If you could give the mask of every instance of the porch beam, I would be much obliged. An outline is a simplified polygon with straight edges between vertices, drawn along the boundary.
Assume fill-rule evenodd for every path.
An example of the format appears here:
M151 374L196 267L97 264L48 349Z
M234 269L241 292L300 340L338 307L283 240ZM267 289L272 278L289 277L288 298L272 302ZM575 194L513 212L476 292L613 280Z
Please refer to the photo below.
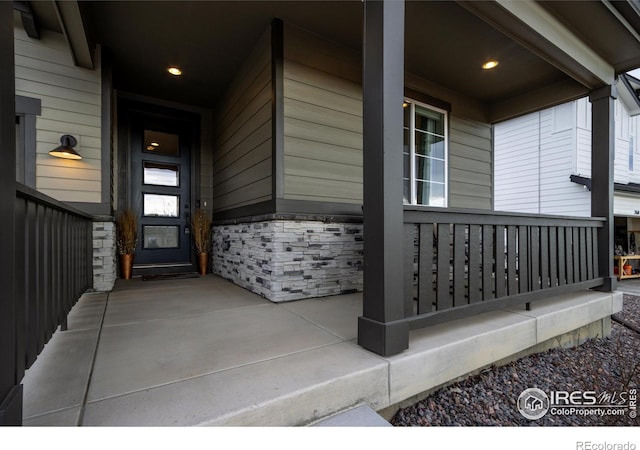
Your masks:
M93 70L94 66L93 53L88 40L83 19L78 2L69 0L71 1L56 1L52 2L57 17L66 39L70 47L75 65L86 69Z
M364 238L364 279L363 316L358 319L358 343L366 349L385 356L398 353L408 348L408 322L404 320L403 230L402 179L403 112L402 107L404 87L404 22L405 6L404 1L380 1L364 0L363 71L363 112Z
M550 13L537 3L531 1L497 0L495 1L458 1L461 5L537 55L574 79L590 89L595 89L604 84L611 85L615 79L615 72L614 67L597 54L586 44Z
M0 66L0 152L2 156L2 164L0 164L0 202L3 212L3 218L0 222L0 248L2 248L2 262L0 268L0 284L2 291L0 298L0 425L22 425L22 387L18 378L17 355L16 300L15 291L15 243L15 205L16 201L15 180L15 75L13 29L13 2L0 2L0 61L4 61Z
M614 102L617 96L616 88L611 85L592 91L589 97L592 107L592 138L591 165L592 169L591 192L591 215L605 218L604 226L597 231L598 276L604 278L604 285L599 289L608 292L615 290L616 280L613 274L614 236L613 223L614 179L615 134L614 113Z

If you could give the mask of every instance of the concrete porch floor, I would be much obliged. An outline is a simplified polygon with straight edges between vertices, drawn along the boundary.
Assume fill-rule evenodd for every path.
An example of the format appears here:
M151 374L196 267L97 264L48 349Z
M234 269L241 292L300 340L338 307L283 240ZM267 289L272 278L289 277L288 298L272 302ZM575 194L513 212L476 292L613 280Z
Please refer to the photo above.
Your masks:
M409 350L385 359L356 345L357 318L362 312L361 293L279 304L275 304L213 275L199 278L150 281L120 279L112 293L86 293L70 313L68 331L56 332L24 379L24 424L30 426L190 426L202 425L289 426L306 425L346 409L366 405L378 411L480 368L516 354L562 334L595 323L605 330L608 316L622 308L622 293L605 294L591 291L549 299L535 304L532 310L501 310L411 332Z

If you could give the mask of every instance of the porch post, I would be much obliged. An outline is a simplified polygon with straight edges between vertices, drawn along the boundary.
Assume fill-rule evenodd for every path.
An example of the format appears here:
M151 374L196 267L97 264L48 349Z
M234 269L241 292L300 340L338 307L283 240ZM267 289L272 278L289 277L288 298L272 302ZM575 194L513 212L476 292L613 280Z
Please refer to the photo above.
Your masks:
M0 296L0 425L22 425L22 388L18 376L16 352L17 332L15 320L16 308L14 269L15 248L14 244L15 194L15 91L13 27L13 2L0 2L0 76L0 154L2 158L0 165L0 203L4 215L0 223L0 248L2 248L2 263L0 267L0 285L2 289Z
M364 0L363 71L363 113L364 215L364 279L363 316L358 319L358 343L366 349L385 356L398 353L408 348L409 323L404 322L403 267L403 230L402 177L403 113L402 108L404 84L404 1L382 1Z
M613 229L614 171L615 137L614 110L614 101L617 96L615 86L606 86L591 92L589 99L592 105L592 136L591 165L592 169L591 216L602 217L606 219L605 226L598 231L598 264L599 276L604 278L604 284L599 290L610 292L614 291L616 286L616 279L613 275L614 233Z

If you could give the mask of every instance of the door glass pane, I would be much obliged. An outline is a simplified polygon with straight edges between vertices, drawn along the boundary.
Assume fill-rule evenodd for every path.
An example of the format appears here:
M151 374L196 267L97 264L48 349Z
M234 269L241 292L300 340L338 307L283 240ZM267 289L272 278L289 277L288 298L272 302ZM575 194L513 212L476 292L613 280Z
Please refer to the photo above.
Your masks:
M179 201L178 196L174 195L145 194L143 196L143 208L145 216L164 217L179 217Z
M179 226L143 226L143 248L146 249L160 248L164 249L169 248L179 248Z
M179 156L179 135L150 130L144 130L144 145L143 150L147 152L164 155L173 156Z
M156 185L178 187L179 185L179 166L172 164L166 164L144 161L143 166L143 183L149 185Z

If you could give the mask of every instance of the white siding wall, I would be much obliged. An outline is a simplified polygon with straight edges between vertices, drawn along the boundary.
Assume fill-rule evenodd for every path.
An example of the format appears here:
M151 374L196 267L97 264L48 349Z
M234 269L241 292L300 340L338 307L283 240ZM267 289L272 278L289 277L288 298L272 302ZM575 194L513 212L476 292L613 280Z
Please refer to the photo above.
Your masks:
M540 214L547 214L582 216L590 216L590 193L584 187L570 181L570 176L573 172L576 164L575 159L575 151L577 139L576 120L576 106L573 102L540 112L541 121L540 134Z
M539 197L540 187L540 156L539 152L540 138L540 113L534 113L498 124L494 128L494 162L495 166L494 185L494 209L500 211L508 211L530 213L539 213L540 207Z
M575 127L571 130L557 129L558 121L554 114L558 113L559 107L553 108L500 124L495 126L496 146L496 181L495 206L497 210L588 216L590 212L590 193L584 188L569 181L570 174L576 174L587 178L591 178L591 105L586 97L573 103ZM621 184L640 183L640 148L638 144L640 127L640 116L630 117L622 102L615 101L615 146L614 181ZM640 196L616 193L614 200L615 215L634 216L636 211L640 210ZM530 179L534 172L533 167L538 167L539 193L540 197L539 210L535 211L534 204L530 199L531 189L535 189L535 182ZM537 139L532 135L539 126L540 136L540 162L538 166L532 158L522 154L534 149ZM633 170L630 170L630 151L633 156ZM536 115L540 117L539 125L535 123ZM522 158L522 163L514 162L518 158Z
M622 102L616 100L615 105L615 152L614 179L616 183L621 183L625 184L629 183L629 124L630 118L626 110L623 106Z
M564 215L586 216L590 215L590 194L583 187L571 182L569 178L576 166L575 151L578 139L575 116L581 112L575 105L569 104L527 115L495 126L495 209L503 211Z
M614 179L616 183L640 183L640 156L638 142L638 133L640 121L640 116L630 117L621 101L615 101L615 152ZM591 106L586 98L577 101L579 114L577 123L578 127L577 154L576 174L587 177L591 177L591 153ZM629 153L632 137L633 139L633 152L634 158L633 171L629 171Z
M640 116L630 118L629 137L632 142L631 146L631 150L633 153L633 170L629 174L629 183L640 183L640 148L639 144L640 138Z
M591 174L591 126L592 122L591 115L591 105L587 98L583 98L576 101L576 122L577 126L576 143L576 161L575 174L585 177L590 178Z
M101 73L99 65L99 55L95 58L97 66L94 71L75 67L72 56L63 35L42 30L40 40L28 38L19 20L14 20L16 95L41 99L42 113L36 120L36 188L59 201L101 203ZM50 156L48 152L60 144L60 137L65 134L71 134L79 141L75 149L82 155L83 159L78 161L66 160Z
M637 195L622 193L614 193L614 215L619 216L624 216L629 217L638 216L635 211L640 211L640 201Z

